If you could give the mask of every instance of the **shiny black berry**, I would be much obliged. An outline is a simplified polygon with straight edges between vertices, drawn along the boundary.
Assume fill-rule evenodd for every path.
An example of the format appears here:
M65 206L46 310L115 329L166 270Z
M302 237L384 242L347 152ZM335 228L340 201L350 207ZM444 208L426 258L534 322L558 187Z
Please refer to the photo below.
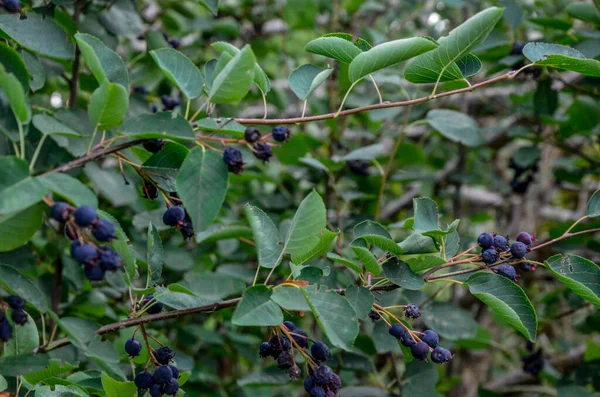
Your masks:
M155 350L153 355L158 362L164 366L168 366L169 362L173 359L174 355L173 351L168 347L164 346L160 348Z
M194 231L192 223L186 220L185 219L181 225L180 225L179 229L184 239L188 240L194 237Z
M178 225L184 221L185 215L185 211L182 207L176 206L172 206L166 210L166 211L163 215L163 224L174 227Z
M510 279L511 280L515 281L516 279L516 272L515 268L511 265L507 264L504 264L499 266L496 270L498 274Z
M274 140L280 142L287 142L290 138L290 132L288 128L284 126L275 126L272 131L272 135Z
M259 349L259 355L261 358L265 358L271 355L271 345L268 343L270 342L262 342Z
M261 134L260 132L257 128L253 127L247 127L244 133L244 138L247 142L252 143L256 142L261 139Z
M103 242L108 242L115 238L116 238L115 230L115 226L109 221L105 219L99 219L94 225L92 229L92 233L97 240Z
M83 205L79 207L74 211L74 218L76 223L81 227L87 227L92 225L97 219L97 213L95 209L87 205Z
M394 336L397 339L401 339L403 335L407 332L405 328L400 324L399 323L395 323L390 326L388 331L390 335Z
M160 302L154 301L152 304L146 311L149 314L157 314L161 312L163 308L163 304ZM144 306L154 298L153 295L148 295L144 300ZM159 348L157 351L160 350ZM163 349L165 348L160 348Z
M430 348L428 344L424 342L417 342L417 343L411 346L411 352L414 358L418 359L419 360L426 360L429 354Z
M179 48L181 44L179 40L175 38L174 38L170 40L169 39L168 43L171 48L175 49L179 49ZM169 394L166 392L165 390L165 394Z
M158 197L158 190L156 186L152 183L146 180L144 180L143 185L143 196L148 199L152 200Z
M147 141L143 143L143 148L152 153L156 153L162 150L163 147L165 143L165 141L161 139L157 139L155 140Z
M421 314L417 305L411 303L406 306L404 310L405 315L407 318L411 318L415 319L419 317L420 317Z
M314 359L318 361L326 361L330 356L330 351L328 347L324 342L319 341L314 343L311 347L311 354Z
M522 242L518 241L517 241L510 245L510 252L513 258L519 259L524 258L528 251L528 249L527 245Z
M20 310L24 309L26 303L24 299L16 295L11 295L7 298L7 302L10 308L14 310Z
M426 330L421 337L422 338L420 339L432 348L436 348L439 343L439 337L437 333L435 331L431 330Z
M477 240L478 243L483 250L485 250L492 247L494 243L494 237L493 233L485 232L480 234Z
M153 375L153 382L157 384L164 384L168 382L172 379L172 371L168 365L162 365L158 367L157 367Z
M50 208L50 213L52 218L62 223L66 222L69 218L72 211L72 207L68 203L62 202L57 202Z
M518 42L514 42L513 44L510 52L509 55L522 55L523 50L524 46L523 44Z
M224 151L223 160L228 167L228 171L237 174L242 173L244 164L242 154L240 150L236 148L231 146L227 146Z
M153 383L152 379L152 375L148 372L147 371L143 371L136 375L134 382L137 388L142 390L149 389L151 388Z
M498 259L499 256L497 251L493 248L488 248L481 253L483 262L487 264L491 264L495 263Z
M132 339L128 339L125 343L125 351L130 357L134 357L139 356L140 353L142 349L142 345L140 341L134 338L130 338Z
M13 311L12 312L11 317L14 323L19 325L23 325L27 323L28 319L27 313L25 311L21 310L15 310Z
M255 143L253 146L253 152L256 158L265 162L268 162L273 155L272 147L265 143Z
M523 365L523 371L532 375L536 376L544 369L545 363L541 349L538 349L537 351L531 354L521 358Z
M368 315L372 322L375 322L381 319L381 318L380 314L372 310L371 310Z

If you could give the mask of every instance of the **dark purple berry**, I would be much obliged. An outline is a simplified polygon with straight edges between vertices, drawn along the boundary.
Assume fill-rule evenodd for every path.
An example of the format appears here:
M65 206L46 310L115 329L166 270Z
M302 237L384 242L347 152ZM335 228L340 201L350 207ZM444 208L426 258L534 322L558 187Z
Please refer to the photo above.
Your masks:
M534 243L534 237L528 233L526 232L519 232L516 238L516 242L520 242L529 247Z
M145 371L143 371L136 375L134 382L138 389L143 389L141 390L149 389L151 388L153 383L152 380L152 376L149 372Z
M406 317L416 319L416 318L420 317L421 314L417 305L411 303L406 306L404 312Z
M155 301L151 304L151 305L146 311L146 313L151 314L156 314L160 313L163 309L163 303ZM145 305L153 299L153 295L148 295L144 300L144 305Z
M401 336L400 340L403 346L409 347L413 346L416 342L415 341L412 337L410 332L406 332Z
M283 351L289 351L291 347L291 344L289 340L286 336L273 335L269 340L271 355L273 358L277 358Z
M295 342L300 348L304 348L308 346L308 336L306 332L297 328L292 331L292 338Z
M313 376L309 376L305 378L304 383L304 387L305 391L310 392L315 385L314 377Z
M0 321L0 340L7 342L12 337L13 333L13 329L9 321L6 318L2 321Z
M313 358L318 361L326 361L330 356L330 351L328 347L324 342L319 341L312 344L311 349L311 353Z
M194 237L194 231L192 223L186 220L185 219L181 225L180 225L179 229L184 239L188 240Z
M518 259L524 258L528 251L528 249L527 245L519 241L512 243L510 248L510 252L513 258Z
M158 190L156 186L152 183L144 179L143 184L143 196L150 200L152 200L158 197Z
M173 365L169 365L169 366L171 369L173 374L173 378L178 379L180 374L179 369Z
M56 220L62 223L66 222L69 218L72 211L72 207L68 203L62 202L57 202L50 208L51 217Z
M295 324L291 321L284 321L283 324L287 329L290 332L296 329Z
M265 162L268 162L273 155L272 147L265 143L255 143L253 146L253 152L256 158Z
M28 320L28 317L26 312L22 310L14 310L11 315L12 319L15 324L22 325L26 324Z
M499 256L497 251L492 248L490 248L485 250L481 253L483 262L489 265L495 263L498 259Z
M10 308L14 310L20 310L24 309L26 303L24 299L16 295L11 295L7 298L7 302Z
M162 150L163 147L165 143L165 141L161 139L157 139L155 140L147 141L143 143L143 148L152 153L156 153Z
M150 106L150 109L151 113L157 113L158 111L158 106L155 104L153 102ZM147 147L146 150L148 150ZM145 145L144 146L145 148Z
M122 265L120 255L115 251L107 247L100 247L100 254L99 261L100 259L100 264L105 271L115 271L119 269Z
M535 271L536 267L534 263L528 262L522 262L520 263L519 264L519 268L524 272L531 272Z
M381 319L381 318L380 314L372 310L371 310L368 315L372 322L375 322Z
M176 206L172 206L166 210L163 216L163 224L174 227L180 224L180 222L183 222L185 217L185 211L182 207Z
M242 154L240 150L236 148L231 146L227 146L224 151L223 160L228 167L228 171L237 174L242 173L244 164Z
M430 348L428 344L424 342L417 342L417 343L411 346L411 352L414 358L418 359L419 360L426 360L430 350Z
M274 140L280 142L287 142L290 138L290 132L288 128L284 126L277 126L272 129L272 135Z
M108 242L115 238L116 238L115 230L115 226L109 221L105 219L99 219L94 225L92 229L92 233L97 240L103 242Z
M335 373L333 373L331 382L329 384L330 387L336 391L342 386L342 381L340 377L340 376Z
M494 243L494 237L493 233L485 232L480 234L477 240L478 243L483 250L484 250L488 249L492 247Z
M179 49L180 45L180 41L178 39L174 38L170 40L169 39L168 43L171 48L175 49ZM164 392L167 394L169 393Z
M19 0L4 0L3 3L4 8L10 13L19 13L21 10L21 5Z
M86 277L88 280L93 281L99 281L103 280L105 273L105 269L104 271L103 267L98 264L87 264L84 268L84 273Z
M508 241L505 237L500 235L496 235L494 239L494 247L499 251L506 251L508 248Z
M285 370L290 368L294 365L294 361L292 356L290 352L288 351L284 351L278 356L277 361L278 368Z
M444 348L440 347L436 347L431 353L431 360L435 363L439 364L447 362L451 360L452 359L452 355L450 351Z
M130 357L134 357L139 356L140 353L142 349L142 345L140 341L134 338L130 338L132 339L128 339L125 343L125 351Z
M515 281L516 279L516 272L515 268L511 265L507 264L504 264L499 266L496 270L498 274L510 279L511 280Z
M532 375L537 376L543 369L545 364L541 348L537 350L537 351L531 354L521 358L523 365L523 371Z
M328 397L326 396L326 392L322 387L318 386L314 386L316 387L313 387L309 393L310 393L310 397Z
M400 324L399 323L395 323L390 326L388 331L390 335L394 336L397 339L401 339L403 335L407 332L405 328Z
M92 262L98 256L98 252L96 248L89 244L80 244L79 240L75 240L71 245L71 254L73 258L79 262L84 264Z
M158 362L164 366L168 366L169 362L173 359L174 355L173 351L168 347L167 346L163 346L162 348L156 349L153 355Z
M163 390L162 392L163 386L162 384L153 384L150 389L150 396L153 397L162 397L163 395Z
M92 225L97 219L97 213L95 209L87 205L83 205L79 207L74 211L74 219L78 226L83 227L87 227Z
M244 138L247 142L252 143L257 142L261 137L262 136L260 132L257 128L253 127L247 127L244 133Z
M162 365L158 367L157 367L153 375L153 382L157 384L164 384L168 382L172 379L172 371L168 365Z
M179 389L179 384L177 379L175 378L171 378L171 380L165 385L163 390L164 394L173 396L176 395Z
M523 50L524 46L523 44L518 42L514 42L513 44L510 52L509 55L522 55Z
M271 345L268 343L270 342L262 342L259 349L259 355L261 358L265 358L269 356L271 356Z
M436 348L439 343L439 337L437 333L435 331L431 330L426 330L421 337L422 338L420 339L432 348Z
M333 374L332 370L329 366L325 365L319 365L321 366L317 367L314 373L314 378L317 385L324 385L330 382L332 378Z
M148 94L150 92L143 86L134 86L133 88L133 92L137 94L144 95L144 96Z

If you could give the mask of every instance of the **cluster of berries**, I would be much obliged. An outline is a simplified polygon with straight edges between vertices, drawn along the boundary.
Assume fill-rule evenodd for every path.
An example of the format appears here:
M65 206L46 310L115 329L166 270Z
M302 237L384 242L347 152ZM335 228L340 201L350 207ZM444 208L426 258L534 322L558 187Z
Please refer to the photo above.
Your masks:
M28 319L28 316L24 309L26 301L20 297L15 295L11 295L7 300L8 305L12 310L11 317L14 323L21 326L27 323ZM12 337L13 333L13 329L4 311L0 307L0 340L4 341L8 341Z
M293 347L300 349L302 354L309 359L309 373L304 382L304 387L311 397L333 397L337 396L337 392L342 385L341 378L330 369L332 368L322 363L330 358L330 351L327 345L321 341L313 342L310 348L310 354L303 349L308 349L310 339L305 331L296 327L294 323L290 321L285 321L280 327L292 340L288 336L282 335L273 335L269 340L262 343L260 347L259 354L261 358L272 357L277 361L279 369L287 370L291 379L296 380L300 378L301 372L294 360Z
M186 210L180 206L176 205L168 208L163 215L163 223L168 226L175 227L181 232L182 236L186 239L192 238L194 236L194 232L190 217Z
M3 0L2 3L3 8L10 13L20 13L22 8L20 2L20 0Z
M252 144L252 151L256 158L264 162L268 162L273 155L272 147L268 143L260 142L262 135L258 129L253 127L247 127L243 137L248 144ZM228 171L239 175L243 170L244 163L242 154L240 150L232 146L227 146L224 151L223 156L223 160L228 167ZM288 128L284 126L277 126L272 129L272 136L275 141L282 142L287 142L290 138L290 132Z
M151 375L146 369L135 376L134 383L141 393L147 390L151 397L160 397L164 395L169 395L173 396L177 394L179 390L179 371L177 367L170 364L174 356L173 352L167 345L153 351L152 354L156 362L160 364ZM135 357L140 354L142 347L141 342L136 339L132 338L126 341L125 346L125 350L130 357Z
M488 232L484 232L479 235L477 241L482 250L481 257L483 262L489 265L496 263L504 254L507 259L523 259L527 253L531 250L531 246L536 242L535 237L526 232L520 232L517 236L516 241L511 244L509 249L508 237ZM501 275L515 281L517 277L515 268L510 264L506 263L500 265L495 271ZM535 270L535 265L529 262L520 262L520 267L522 271L529 272Z
M118 253L111 249L105 246L97 246L89 240L88 236L82 230L90 227L91 233L98 242L111 242L116 236L115 231L115 227L110 221L98 218L96 210L89 206L83 205L75 209L65 202L56 202L50 209L51 217L57 221L65 224L65 231L68 238L72 240L71 249L71 254L74 259L84 265L84 272L86 277L91 281L99 281L103 279L106 271L116 271L122 266L121 259Z

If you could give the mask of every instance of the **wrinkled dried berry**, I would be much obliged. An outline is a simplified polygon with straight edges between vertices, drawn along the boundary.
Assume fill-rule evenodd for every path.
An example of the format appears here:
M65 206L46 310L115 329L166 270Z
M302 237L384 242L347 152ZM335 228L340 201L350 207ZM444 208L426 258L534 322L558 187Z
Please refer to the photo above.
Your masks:
M164 346L154 351L154 356L157 361L164 366L168 366L169 362L173 359L174 355L173 351L168 347Z
M439 364L447 362L451 360L452 359L452 355L450 351L444 348L437 346L431 353L431 360L435 363Z
M247 142L252 143L257 142L261 137L262 136L260 132L257 128L253 127L247 127L244 133L244 138Z
M272 129L272 135L274 140L280 142L287 142L290 138L290 132L288 128L284 126L277 126Z
M253 146L253 154L254 154L256 158L265 162L268 162L273 155L272 147L265 143L255 143Z
M411 303L406 306L404 312L406 317L416 319L416 318L420 317L421 314L417 305Z
M231 146L227 146L224 151L223 156L223 160L228 167L228 171L237 174L242 173L244 164L242 154L240 150L236 148Z

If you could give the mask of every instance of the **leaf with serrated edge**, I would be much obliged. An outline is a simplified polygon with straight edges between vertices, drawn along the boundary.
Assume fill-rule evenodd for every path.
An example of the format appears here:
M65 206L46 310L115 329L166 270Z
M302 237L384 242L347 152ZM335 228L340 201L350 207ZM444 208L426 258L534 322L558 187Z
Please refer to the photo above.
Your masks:
M534 308L523 290L517 284L505 277L493 273L483 272L479 272L469 277L466 282L470 290L470 292L483 302L507 322L532 342L536 340L537 317Z
M369 289L352 285L346 289L345 295L348 301L353 307L357 313L357 317L361 319L365 319L371 310L372 307L375 302L373 295Z
M316 246L314 246L311 250L298 254L292 255L292 261L295 265L299 266L310 261L311 260L325 254L331 250L335 244L335 241L339 233L330 231L328 229L324 229L322 233Z
M89 34L77 33L75 39L88 66L99 83L102 83L107 80L110 82L122 85L125 89L129 90L129 79L127 69L121 57L115 52L109 48L99 39Z
M546 260L547 268L564 284L570 289L582 298L590 302L600 308L600 267L593 262L580 256L570 254L564 255L559 254L551 257Z
M282 253L282 247L280 244L280 234L277 228L270 218L260 209L249 204L245 204L244 210L251 227L257 251L259 265L266 268L272 268L276 266Z
M91 97L90 104L88 110L89 117L92 124L101 130L116 128L122 123L126 114L129 104L129 94L123 86L106 81L94 91Z
M313 190L300 204L291 222L286 239L284 244L283 253L288 253L292 255L301 255L313 249L320 242L320 236L326 225L326 210L322 199L318 193ZM278 262L282 259L280 255Z
M220 104L237 102L246 96L252 84L254 73L255 57L250 47L247 44L240 52L236 54L218 74L214 78L208 95L211 102Z
M569 47L555 44L539 43L528 43L523 49L523 54L531 61L537 65L552 67L559 69L572 71L589 76L597 77L600 76L600 61L593 59L587 59L581 52Z
M237 306L232 319L232 324L240 326L275 326L283 322L283 315L281 310L277 304L271 300L272 290L264 285L257 285L247 289L244 293L240 302Z
M170 81L177 86L188 99L193 99L199 97L202 93L204 81L202 74L196 65L187 57L179 51L169 48L161 49L150 51L151 56L168 79Z

